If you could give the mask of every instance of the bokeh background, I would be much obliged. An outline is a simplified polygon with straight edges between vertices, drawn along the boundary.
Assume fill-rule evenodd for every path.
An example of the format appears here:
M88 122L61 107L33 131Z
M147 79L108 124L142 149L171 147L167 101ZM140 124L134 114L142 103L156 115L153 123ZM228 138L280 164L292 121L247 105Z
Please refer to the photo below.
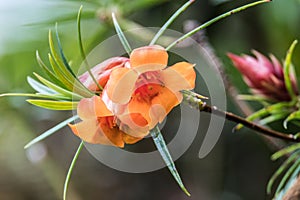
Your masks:
M98 199L109 200L162 199L166 200L201 199L236 200L271 199L271 196L266 194L266 185L269 178L281 162L271 162L270 156L281 143L277 139L271 142L248 129L235 133L231 131L235 124L227 121L223 133L216 146L206 158L198 159L198 153L203 137L200 133L191 146L176 163L178 169L192 197L186 197L176 184L166 168L154 172L142 174L131 174L117 171L98 162L84 149L80 156L72 177L68 196L69 200L83 200ZM115 11L122 22L121 26L125 29L142 26L151 27L160 27L176 9L186 1L156 0L91 0L87 1L67 0L14 0L10 1L0 0L0 93L13 92L34 92L27 83L26 76L32 76L33 71L42 73L35 59L35 51L39 50L41 57L46 61L48 51L48 30L54 28L56 21L66 55L71 60L75 69L81 62L76 35L76 16L80 5L84 5L82 25L84 43L87 51L108 37L115 34L110 18L110 12ZM25 98L0 98L0 200L45 200L62 199L62 192L65 176L73 155L79 143L79 139L73 135L68 128L64 128L44 141L27 150L22 149L27 142L71 115L73 113L40 109L26 103ZM251 48L266 54L272 53L280 59L284 58L286 51L293 40L300 38L300 0L274 0L270 3L258 6L229 17L213 25L206 30L206 38L222 63L228 77L241 93L248 93L247 87L226 56L226 52L241 53L250 53ZM182 32L187 19L202 23L228 10L249 2L242 0L198 0L169 28ZM243 115L229 95L228 97L228 111ZM293 61L299 75L300 56L300 48L296 47ZM153 147L151 141L144 141L145 149L140 143L135 150L140 152ZM205 127L205 122L200 122L199 130ZM251 104L253 110L259 107L255 104ZM176 109L172 115L176 117Z

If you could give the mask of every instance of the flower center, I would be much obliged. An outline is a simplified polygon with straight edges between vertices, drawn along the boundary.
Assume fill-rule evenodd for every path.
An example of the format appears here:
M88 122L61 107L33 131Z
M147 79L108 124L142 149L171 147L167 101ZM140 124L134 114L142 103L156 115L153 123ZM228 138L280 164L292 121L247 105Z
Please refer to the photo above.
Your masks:
M140 75L136 83L136 89L134 93L134 97L136 97L139 101L143 101L150 102L154 97L158 95L162 87L164 87L162 82L160 79L160 75L159 71L154 71L152 72L146 72Z

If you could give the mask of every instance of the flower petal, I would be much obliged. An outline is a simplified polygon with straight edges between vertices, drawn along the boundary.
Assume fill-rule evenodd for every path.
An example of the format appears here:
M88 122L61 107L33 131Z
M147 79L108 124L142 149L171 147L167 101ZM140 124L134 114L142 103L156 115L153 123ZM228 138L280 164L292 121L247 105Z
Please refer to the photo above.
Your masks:
M120 129L121 130L127 134L133 137L143 138L144 137L149 133L149 129L147 120L139 113L129 113L131 114L126 114L119 116L119 120L118 124Z
M95 117L112 116L113 114L108 110L106 106L102 100L99 96L94 96L91 98L87 98L81 99L79 103L77 108L77 112L79 116L82 120L89 119L94 119Z
M110 145L112 144L106 136L100 131L99 132L99 128L97 124L97 119L93 119L89 120L85 120L76 124L72 125L73 124L69 124L69 126L75 135L76 135L86 142L94 144L103 144Z
M195 84L196 74L194 70L194 65L186 62L179 62L174 65L170 67L169 67L161 72L162 78L165 85L168 89L174 91L172 92L177 92L181 90L185 89L189 90L194 88Z
M170 111L182 101L182 97L181 93L178 92L174 93L166 87L164 87L157 96L152 99L151 104L151 115L153 119L155 117L158 122L161 123ZM151 127L149 128L153 128L155 127Z
M128 103L134 90L136 81L138 78L138 74L134 71L130 69L126 68L120 68L113 70L109 79L106 86L106 89L108 97L115 103L124 104Z
M152 45L154 46L147 46L139 48L133 50L130 56L130 62L131 68L135 69L137 72L142 73L148 71L154 71L162 69L166 67L168 62L168 54L164 48L160 46L156 45Z
M139 137L141 138L137 137L134 137L130 135L126 134L123 134L123 141L127 144L133 144L143 139L143 137Z

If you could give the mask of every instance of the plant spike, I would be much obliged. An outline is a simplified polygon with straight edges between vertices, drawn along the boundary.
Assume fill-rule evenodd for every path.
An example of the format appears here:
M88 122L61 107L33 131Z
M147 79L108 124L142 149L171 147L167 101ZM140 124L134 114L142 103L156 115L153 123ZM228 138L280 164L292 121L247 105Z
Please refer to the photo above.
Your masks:
M64 185L63 196L63 200L66 200L68 187L70 180L72 172L77 161L79 155L81 151L84 144L84 143L82 140L81 143L80 143L76 152L73 158L68 171L66 177Z
M178 9L167 21L160 29L156 34L152 40L149 45L154 45L157 41L159 38L165 31L175 19L191 5L195 0L188 0L185 4Z
M177 44L190 37L190 36L203 29L218 21L231 15L239 12L246 9L263 3L269 2L272 0L260 0L262 1L258 1L251 3L245 5L227 12L214 18L203 24L197 27L184 35L176 40L172 43L166 48L167 51L173 47Z
M185 187L176 168L172 158L167 147L167 146L161 133L158 126L157 126L151 130L150 133L155 144L157 148L157 149L161 155L163 160L167 166L169 170L179 185L181 189L185 192L186 195L190 196L190 194Z
M24 146L24 149L26 149L35 144L43 140L57 131L65 126L69 123L79 118L76 114L75 116L72 117L67 119L66 120L61 122L55 126L51 128L37 137L32 140Z
M293 99L297 98L297 97L293 89L293 87L290 76L290 71L292 55L295 47L298 42L297 40L294 40L289 49L287 52L286 57L284 63L284 80L286 88L289 94L292 98Z
M122 44L124 48L128 55L130 55L130 54L132 50L122 30L120 27L118 22L114 13L112 13L112 17L115 29Z
M91 68L87 60L86 55L84 50L83 45L81 34L81 15L83 6L81 5L78 12L77 19L77 23L78 39L80 52L85 65L86 69L94 82L100 90L103 90L102 86L98 83L91 71Z

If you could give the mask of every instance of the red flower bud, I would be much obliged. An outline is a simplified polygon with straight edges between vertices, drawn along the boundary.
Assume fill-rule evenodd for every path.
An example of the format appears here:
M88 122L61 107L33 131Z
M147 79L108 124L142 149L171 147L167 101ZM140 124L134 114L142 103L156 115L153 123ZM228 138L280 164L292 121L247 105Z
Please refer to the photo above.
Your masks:
M274 55L270 55L270 59L266 58L265 56L260 53L256 51L251 52L256 56L254 57L247 55L238 56L228 52L228 56L232 61L234 65L242 74L243 78L246 83L251 89L252 93L263 96L276 101L290 101L291 97L288 92L285 85L282 65ZM298 95L298 89L296 83L295 78L292 73L290 76L293 86L294 92Z

